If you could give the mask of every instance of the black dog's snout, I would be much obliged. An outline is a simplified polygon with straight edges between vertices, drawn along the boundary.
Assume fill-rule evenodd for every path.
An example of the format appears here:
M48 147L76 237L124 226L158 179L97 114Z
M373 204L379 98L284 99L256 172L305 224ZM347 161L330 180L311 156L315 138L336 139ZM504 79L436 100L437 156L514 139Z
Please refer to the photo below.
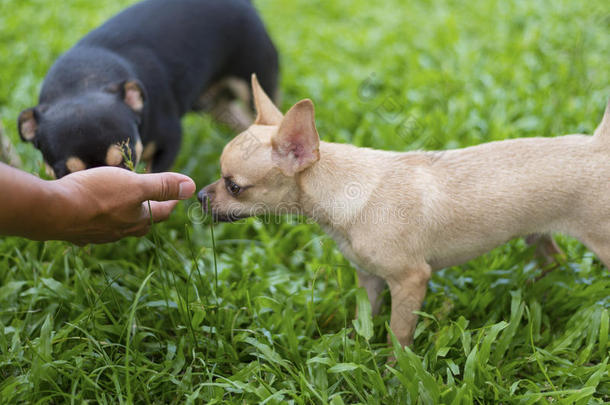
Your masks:
M64 162L53 166L52 169L56 179L60 179L65 176L69 174L70 174L70 172L67 168Z

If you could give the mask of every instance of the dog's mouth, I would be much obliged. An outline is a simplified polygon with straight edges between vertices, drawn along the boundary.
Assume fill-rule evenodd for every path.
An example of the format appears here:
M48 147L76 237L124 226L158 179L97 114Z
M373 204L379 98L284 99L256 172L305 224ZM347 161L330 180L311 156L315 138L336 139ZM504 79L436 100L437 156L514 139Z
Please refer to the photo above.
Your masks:
M249 215L239 215L231 213L221 213L212 211L212 212L209 211L204 209L204 213L205 213L209 214L212 218L214 222L226 222L231 223L236 222L249 217Z
M236 213L230 209L225 212L220 212L211 207L208 195L201 195L201 191L198 197L201 204L202 214L211 216L211 217L214 222L236 222L243 219L250 217L252 215L244 214L246 215Z
M212 213L211 215L214 221L217 222L228 222L230 223L239 221L239 220L247 218L249 216L241 216L232 214L228 214Z

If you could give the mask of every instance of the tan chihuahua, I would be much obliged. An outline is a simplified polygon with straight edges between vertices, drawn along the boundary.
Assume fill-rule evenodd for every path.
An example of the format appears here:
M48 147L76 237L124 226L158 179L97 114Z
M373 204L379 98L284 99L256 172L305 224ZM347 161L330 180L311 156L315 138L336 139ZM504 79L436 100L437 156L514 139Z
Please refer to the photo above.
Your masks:
M420 309L432 271L466 262L516 237L534 234L564 233L577 238L597 254L606 266L610 265L610 103L594 136L570 135L554 138L528 138L493 142L463 149L438 152L390 152L320 141L314 121L314 106L310 100L299 101L283 116L252 77L252 86L258 115L254 124L226 145L221 158L222 178L201 190L199 198L217 220L230 221L261 214L300 213L316 220L335 241L342 252L357 269L360 283L367 290L374 314L379 310L379 295L387 281L391 294L391 329L402 345L410 345L417 318L415 311Z

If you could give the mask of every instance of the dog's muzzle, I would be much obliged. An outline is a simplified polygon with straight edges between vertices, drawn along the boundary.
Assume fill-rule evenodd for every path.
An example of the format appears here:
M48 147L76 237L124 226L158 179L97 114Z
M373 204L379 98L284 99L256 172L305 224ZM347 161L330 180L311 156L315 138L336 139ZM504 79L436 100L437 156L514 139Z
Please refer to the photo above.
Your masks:
M216 212L212 210L210 206L212 193L208 190L209 186L205 186L197 195L198 199L201 203L203 212L211 215L214 221L219 222L234 222L243 218L233 214L225 214Z
M197 196L202 206L202 210L206 213L208 213L210 198L208 193L206 189L207 187L199 191L198 195Z

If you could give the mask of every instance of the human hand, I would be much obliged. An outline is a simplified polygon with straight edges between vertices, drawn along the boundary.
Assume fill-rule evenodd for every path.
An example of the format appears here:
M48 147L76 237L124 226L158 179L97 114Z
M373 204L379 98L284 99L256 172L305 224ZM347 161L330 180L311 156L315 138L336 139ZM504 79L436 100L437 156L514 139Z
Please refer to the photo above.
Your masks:
M74 173L55 181L47 182L51 197L49 214L51 223L41 230L41 235L36 239L60 239L80 245L91 243L105 243L115 241L127 236L142 236L148 233L151 223L151 213L153 222L159 222L167 219L179 200L188 199L195 191L195 183L187 176L175 173L145 174L137 174L120 168L110 167L101 167ZM150 212L148 203L150 199Z

